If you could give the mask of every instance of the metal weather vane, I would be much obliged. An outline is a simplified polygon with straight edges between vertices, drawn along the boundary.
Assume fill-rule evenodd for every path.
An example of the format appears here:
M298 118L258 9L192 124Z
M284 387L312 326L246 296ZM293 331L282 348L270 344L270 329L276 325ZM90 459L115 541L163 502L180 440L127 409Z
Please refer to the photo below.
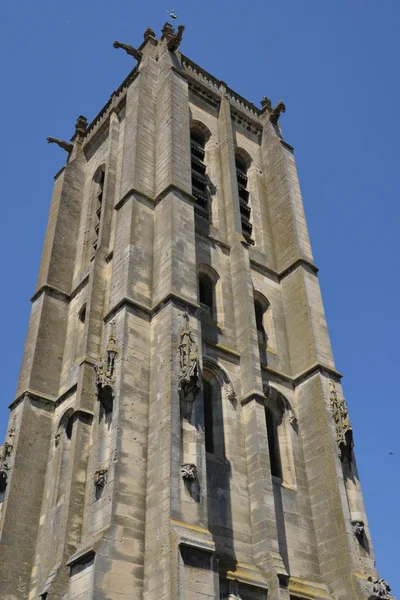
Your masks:
M174 8L172 11L168 10L167 11L171 19L174 21L178 18L176 14L175 13Z

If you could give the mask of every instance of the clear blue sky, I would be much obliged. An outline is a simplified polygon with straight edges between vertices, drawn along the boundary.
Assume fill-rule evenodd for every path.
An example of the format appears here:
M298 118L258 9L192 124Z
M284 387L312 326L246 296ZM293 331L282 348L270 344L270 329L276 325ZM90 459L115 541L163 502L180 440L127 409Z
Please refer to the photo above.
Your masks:
M2 62L2 206L1 237L3 243L0 360L3 384L0 407L0 434L3 439L8 415L7 405L13 400L29 316L29 299L34 291L51 196L53 177L65 161L65 152L45 142L47 135L69 139L77 116L82 113L91 121L132 67L132 59L111 47L115 39L138 46L148 24L158 32L168 17L167 9L174 9L186 26L181 51L255 104L266 94L274 101L284 100L288 110L281 120L285 139L294 146L316 264L320 267L320 278L337 367L345 376L343 382L355 434L356 452L379 570L400 598L399 551L400 528L399 507L399 391L394 374L399 372L399 267L398 234L400 209L398 187L400 126L399 121L399 58L400 4L398 0L254 0L250 3L233 0L172 0L144 2L133 0L68 0L3 2L0 42Z

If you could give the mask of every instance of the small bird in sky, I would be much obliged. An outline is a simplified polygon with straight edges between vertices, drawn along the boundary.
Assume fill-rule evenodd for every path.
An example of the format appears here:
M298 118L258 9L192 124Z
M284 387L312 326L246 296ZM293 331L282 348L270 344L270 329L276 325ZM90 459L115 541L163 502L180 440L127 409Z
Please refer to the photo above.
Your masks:
M393 452L389 452L390 456L391 455L395 454Z
M171 19L175 20L177 19L177 15L175 14L174 10L171 11L169 10L166 11L169 13Z

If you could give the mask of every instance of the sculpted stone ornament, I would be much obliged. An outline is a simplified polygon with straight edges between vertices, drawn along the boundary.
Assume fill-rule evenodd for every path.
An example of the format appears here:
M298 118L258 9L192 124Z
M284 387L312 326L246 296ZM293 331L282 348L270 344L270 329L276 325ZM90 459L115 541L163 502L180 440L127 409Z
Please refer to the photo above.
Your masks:
M105 354L105 360L98 363L94 366L96 377L96 385L98 398L107 412L112 409L113 393L113 385L115 382L115 360L118 353L116 336L113 323L111 327L110 335Z
M343 459L351 460L351 456L353 445L353 437L352 428L349 419L346 402L344 398L338 398L336 390L335 383L331 380L329 380L330 392L330 401L336 429L336 439L339 449L339 455L342 461Z
M272 124L277 125L281 114L286 112L286 107L283 101L279 101L275 107L272 111L269 116L269 119Z
M95 487L100 489L105 487L105 486L107 482L107 474L108 470L107 469L103 469L95 472L94 477L94 481Z
M194 335L190 327L189 316L186 311L183 315L185 323L180 335L180 342L178 347L179 351L179 363L180 367L178 391L182 391L187 400L194 400L200 388L199 357L198 347L195 341Z
M168 41L168 50L171 52L175 52L179 47L182 40L183 32L185 28L183 25L179 25L178 28L178 32L174 35Z
M354 534L357 538L361 538L364 534L365 528L364 522L362 521L352 521L353 532Z
M59 147L63 149L69 153L72 152L73 148L73 144L53 137L47 137L47 142L50 143L54 143L58 145Z
M155 32L150 28L152 27L149 27L145 30L144 35L144 39L146 40L151 37L154 38L155 38Z
M370 582L372 589L372 593L368 600L379 600L381 599L386 600L390 600L393 598L391 594L390 595L391 589L388 583L382 578L374 579L371 577L369 577L368 580Z
M122 43L116 41L113 43L113 47L117 49L122 49L129 55L139 62L142 58L143 56L142 52L141 52L133 47L133 46Z
M262 108L268 107L271 108L272 104L271 105L271 100L265 95L264 95L261 101L261 104Z
M184 480L190 483L196 482L197 478L197 469L196 465L192 464L183 464L181 467L181 475Z

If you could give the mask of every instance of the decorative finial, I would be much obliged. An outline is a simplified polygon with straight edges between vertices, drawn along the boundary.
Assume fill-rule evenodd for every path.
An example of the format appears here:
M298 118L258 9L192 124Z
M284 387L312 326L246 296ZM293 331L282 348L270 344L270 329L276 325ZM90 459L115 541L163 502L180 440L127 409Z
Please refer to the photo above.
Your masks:
M178 18L173 9L172 11L168 10L167 10L168 13L171 19L174 21Z
M150 26L145 30L144 35L144 40L146 40L150 37L156 38L155 37L155 33L151 28Z
M269 107L271 107L271 102L270 98L269 98L265 95L264 95L261 101L261 104L262 108Z
M85 133L88 123L86 117L80 115L77 120L75 126L75 133L78 134L82 135Z
M113 47L117 49L121 49L125 50L125 52L139 62L142 58L142 52L141 52L133 47L133 46L122 43L116 41L113 43Z

